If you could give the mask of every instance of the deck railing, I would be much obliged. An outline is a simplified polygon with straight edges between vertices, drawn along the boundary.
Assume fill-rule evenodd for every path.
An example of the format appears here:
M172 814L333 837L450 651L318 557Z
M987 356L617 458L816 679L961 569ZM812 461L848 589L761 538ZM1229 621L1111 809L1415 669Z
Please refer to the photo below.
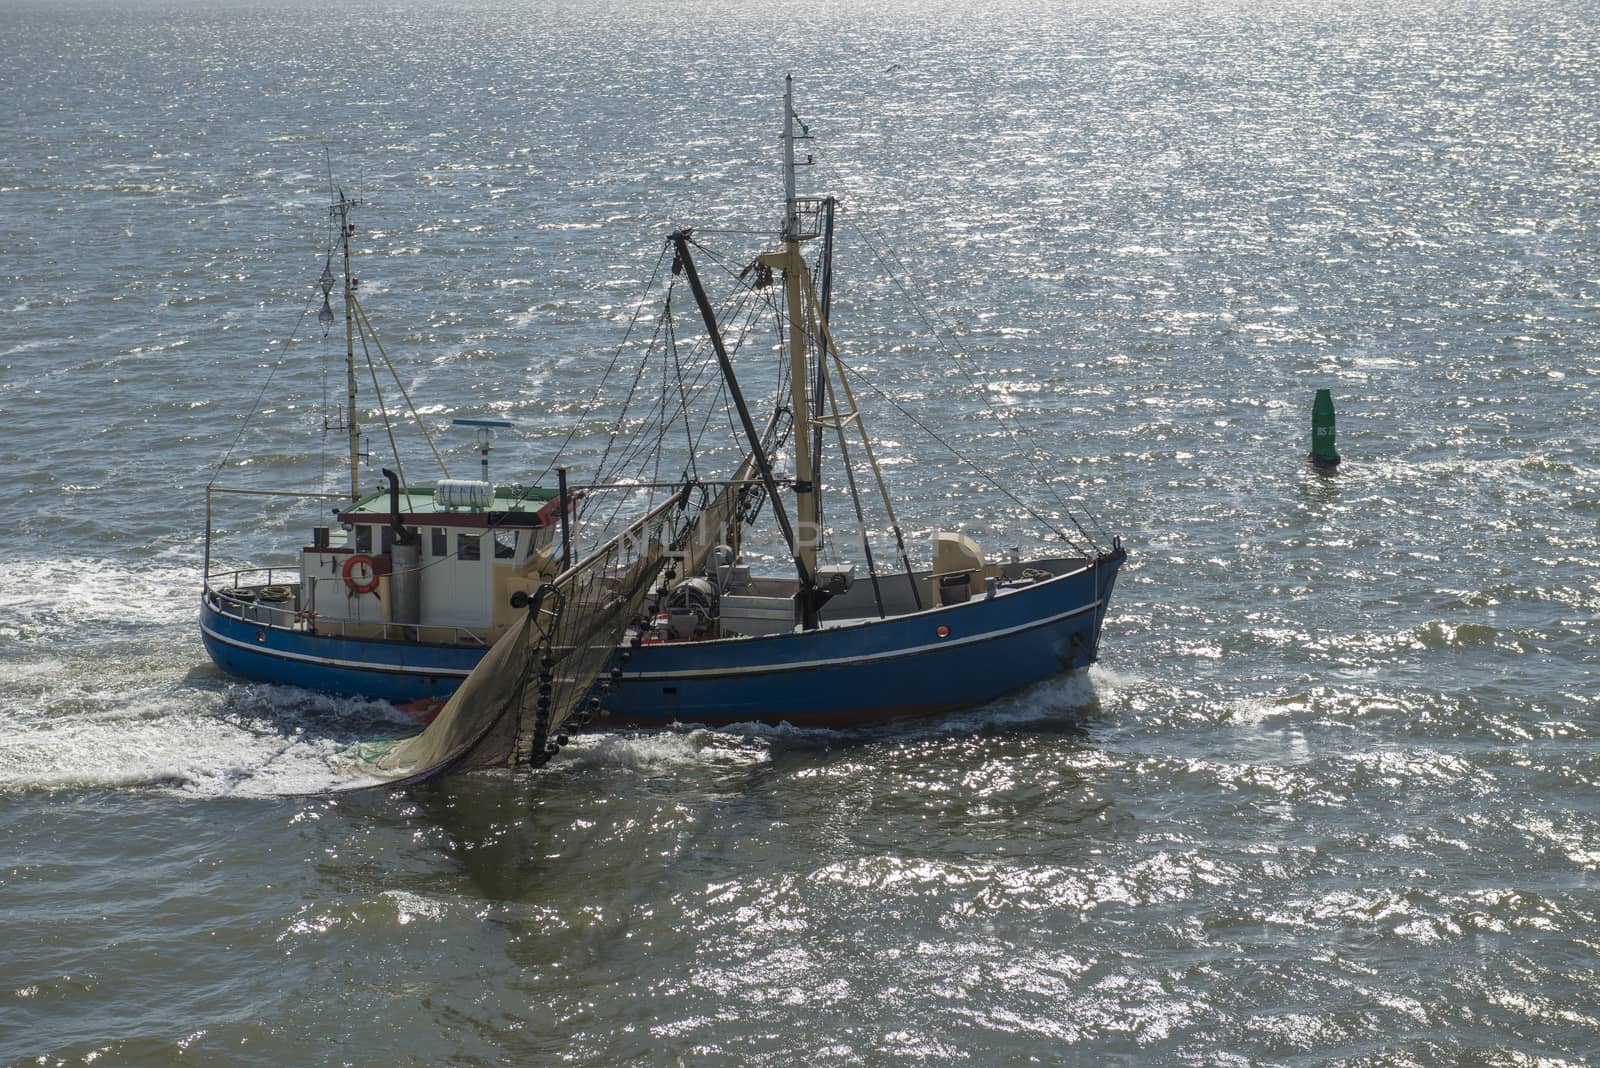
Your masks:
M383 640L446 645L471 645L487 649L491 642L477 631L465 627L384 622L364 622L313 618L297 608L300 578L298 569L286 567L258 567L207 575L205 594L216 611L236 620L311 633L313 624L317 635L366 640ZM292 593L287 601L262 600L260 591L274 586L286 586Z

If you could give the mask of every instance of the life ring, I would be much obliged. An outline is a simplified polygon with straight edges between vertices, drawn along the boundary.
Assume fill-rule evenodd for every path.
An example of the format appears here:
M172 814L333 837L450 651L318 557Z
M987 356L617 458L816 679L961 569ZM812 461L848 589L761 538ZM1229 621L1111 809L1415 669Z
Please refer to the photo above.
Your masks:
M349 557L344 564L342 570L343 581L352 593L360 595L371 593L377 589L379 584L379 575L374 561L370 556L358 553ZM359 581L352 575L358 567L364 567L369 578L365 581Z

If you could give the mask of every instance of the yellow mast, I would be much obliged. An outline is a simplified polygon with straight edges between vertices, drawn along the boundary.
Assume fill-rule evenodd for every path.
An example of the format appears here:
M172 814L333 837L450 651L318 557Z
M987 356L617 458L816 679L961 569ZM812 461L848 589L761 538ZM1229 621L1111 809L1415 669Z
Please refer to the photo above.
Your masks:
M810 441L812 418L806 369L807 355L803 289L807 268L799 247L803 235L795 184L795 161L793 124L796 116L792 101L792 74L786 77L783 127L785 195L784 251L762 255L759 260L768 267L782 271L787 302L791 388L794 432L797 527L795 534L795 551L807 575L814 575L820 535L818 499Z
M815 574L817 551L820 540L818 497L814 480L814 467L811 455L810 429L812 421L808 376L806 372L807 356L803 285L807 281L805 261L800 252L798 238L786 238L784 251L762 254L759 258L761 264L782 272L787 302L792 409L794 430L796 515L795 552L808 574Z
M812 418L808 388L806 336L801 280L805 278L806 265L799 251L798 240L786 241L789 265L784 272L790 328L790 365L795 431L793 435L795 445L797 524L797 549L809 573L815 575L817 552L821 538L818 499L810 437Z

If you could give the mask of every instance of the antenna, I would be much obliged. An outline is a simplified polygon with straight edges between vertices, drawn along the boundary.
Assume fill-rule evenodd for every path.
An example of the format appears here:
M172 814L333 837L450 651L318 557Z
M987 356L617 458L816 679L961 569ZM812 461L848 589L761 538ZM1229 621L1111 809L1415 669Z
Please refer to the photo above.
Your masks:
M818 206L822 202L816 198L799 198L796 189L796 167L814 165L814 156L808 152L803 162L796 162L796 141L814 141L808 126L800 117L793 106L793 74L786 75L784 99L784 121L783 125L785 210L782 237L784 241L799 241L817 237L819 232ZM799 125L799 134L793 129Z
M494 429L511 429L514 425L509 421L495 420L466 419L452 419L451 425L475 427L474 440L480 452L482 479L485 483L489 483L489 456L494 437Z
M784 163L785 219L783 236L787 240L795 240L799 227L796 191L793 124L795 115L792 101L793 89L793 77L790 73L785 80L783 133L784 151Z

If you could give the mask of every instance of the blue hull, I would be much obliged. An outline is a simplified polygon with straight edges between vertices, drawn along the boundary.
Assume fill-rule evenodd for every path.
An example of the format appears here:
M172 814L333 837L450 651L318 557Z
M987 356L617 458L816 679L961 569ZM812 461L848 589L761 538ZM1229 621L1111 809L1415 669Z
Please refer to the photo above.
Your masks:
M1118 550L1087 569L993 597L882 620L776 636L642 645L619 655L612 665L620 671L604 701L601 723L658 726L680 721L720 724L755 721L803 726L846 727L904 716L933 714L977 705L1094 661L1108 600L1125 554ZM209 654L226 672L251 679L405 704L441 701L457 688L485 653L485 649L313 635L254 622L220 612L202 598L202 635Z
M486 652L485 648L429 645L396 641L364 640L312 634L263 624L220 612L203 596L201 610L201 636L211 658L227 673L261 682L299 686L328 693L385 700L398 705L443 701L459 686Z
M1085 667L1095 659L1106 606L1123 555L1119 551L1088 570L987 599L867 623L771 637L644 645L633 651L605 702L606 723L660 726L678 720L715 724L752 721L823 727L845 727L905 716L926 715L979 705L1068 670Z

